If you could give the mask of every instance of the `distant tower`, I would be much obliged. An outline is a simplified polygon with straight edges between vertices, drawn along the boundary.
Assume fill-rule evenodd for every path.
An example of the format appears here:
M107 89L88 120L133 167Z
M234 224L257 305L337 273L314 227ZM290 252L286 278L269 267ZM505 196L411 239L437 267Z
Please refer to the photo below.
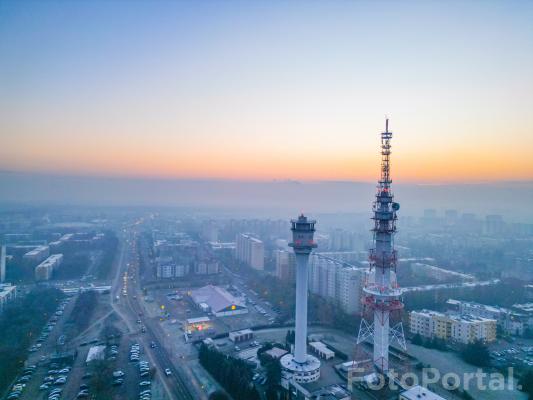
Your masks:
M399 204L394 202L391 189L390 162L392 132L389 132L387 118L385 132L381 133L381 176L377 189L376 199L373 206L374 219L373 238L374 247L369 251L370 271L369 276L363 292L363 307L371 312L373 320L370 324L364 317L361 321L357 342L359 344L373 336L373 365L385 375L389 369L389 359L388 354L390 341L396 339L402 348L406 348L404 335L401 320L394 326L390 327L391 312L401 312L403 305L401 298L401 293L396 280L396 268L397 256L393 241L396 230L396 213L399 209Z
M280 359L283 369L290 373L294 381L300 383L312 382L318 380L320 376L320 362L316 357L307 354L307 309L308 287L308 260L312 249L318 247L313 239L316 221L307 219L302 213L296 220L291 220L291 229L293 236L293 242L289 244L294 250L296 261L296 288L295 339L294 354L287 354Z

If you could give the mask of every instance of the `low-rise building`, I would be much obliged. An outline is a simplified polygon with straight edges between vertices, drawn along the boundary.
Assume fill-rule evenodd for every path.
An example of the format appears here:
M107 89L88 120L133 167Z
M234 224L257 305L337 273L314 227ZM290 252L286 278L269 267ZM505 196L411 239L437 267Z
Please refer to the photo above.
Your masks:
M199 307L206 307L202 304L208 305L208 311L212 312L216 317L228 316L247 313L248 311L243 300L234 296L222 287L209 285L190 291L190 296L194 303Z
M448 308L453 311L462 314L468 314L474 316L497 320L498 325L505 332L512 335L522 335L524 332L524 328L527 327L527 320L524 314L516 312L506 308L481 304L479 303L463 301L452 299L448 299L447 304Z
M189 272L189 266L184 264L176 264L172 262L167 263L158 263L156 273L157 278L164 279L169 279L182 277L186 276Z
M15 285L9 284L0 284L0 314L3 312L4 308L7 304L15 299L17 295L17 288Z
M195 273L201 275L211 275L219 273L219 265L218 261L214 260L210 260L208 261L201 261L196 263L195 266Z
M242 329L244 330L234 331L229 333L229 340L233 342L234 343L236 343L249 340L253 338L254 336L253 331L250 329Z
M286 354L288 353L288 351L284 349L277 347L273 347L273 348L266 351L264 352L273 359L278 360Z
M327 345L322 342L318 341L316 342L310 342L309 345L312 351L316 353L319 357L324 359L327 360L334 357L335 356L335 352L328 348Z
M422 400L420 399L429 400L447 400L426 388L420 385L416 385L400 393L399 400Z

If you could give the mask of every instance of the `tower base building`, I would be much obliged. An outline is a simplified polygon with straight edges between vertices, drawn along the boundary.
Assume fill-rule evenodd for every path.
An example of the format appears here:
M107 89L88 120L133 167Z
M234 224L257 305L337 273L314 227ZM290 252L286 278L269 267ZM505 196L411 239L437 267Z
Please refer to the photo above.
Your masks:
M295 362L294 355L289 353L282 357L280 361L283 370L288 373L294 382L301 383L308 383L316 381L320 378L320 369L321 363L315 356L308 354L306 356L306 361L302 363Z

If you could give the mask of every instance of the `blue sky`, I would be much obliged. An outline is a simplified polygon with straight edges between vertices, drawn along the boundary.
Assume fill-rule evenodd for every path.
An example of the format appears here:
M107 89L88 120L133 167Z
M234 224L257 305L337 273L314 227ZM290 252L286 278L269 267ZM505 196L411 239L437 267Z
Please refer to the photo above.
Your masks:
M533 131L527 120L533 105L533 3L524 1L414 2L228 2L117 1L0 1L0 136L4 144L0 149L0 169L106 175L245 178L350 179L373 180L376 175L378 136L386 113L396 134L394 145L397 177L411 181L449 181L533 178L533 166L528 150L533 144Z

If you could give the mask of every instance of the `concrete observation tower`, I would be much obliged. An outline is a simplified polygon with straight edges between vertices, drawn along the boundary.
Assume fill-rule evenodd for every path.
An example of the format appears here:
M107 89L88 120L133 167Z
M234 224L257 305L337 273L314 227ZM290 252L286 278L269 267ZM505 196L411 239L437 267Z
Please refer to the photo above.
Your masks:
M396 276L397 253L394 247L394 236L396 229L397 212L400 208L399 204L393 201L394 197L391 188L390 161L392 132L389 131L387 118L385 131L381 133L381 175L377 188L376 200L373 205L373 218L374 222L373 235L374 246L369 253L370 271L367 282L364 288L362 301L365 312L369 312L368 319L362 318L357 343L361 343L372 337L373 341L373 366L382 373L386 375L389 370L389 343L395 339L404 350L406 346L402 324L399 316L403 308L403 303L401 299L401 291L397 283ZM391 326L391 322L395 319L400 321Z
M283 369L291 374L293 380L298 383L306 383L318 380L320 376L320 361L314 356L307 354L307 311L308 289L308 260L312 249L317 247L314 239L315 225L316 221L307 219L302 213L296 220L291 220L291 229L293 236L293 241L289 244L294 250L296 261L296 287L295 340L294 353L283 356L280 361Z

